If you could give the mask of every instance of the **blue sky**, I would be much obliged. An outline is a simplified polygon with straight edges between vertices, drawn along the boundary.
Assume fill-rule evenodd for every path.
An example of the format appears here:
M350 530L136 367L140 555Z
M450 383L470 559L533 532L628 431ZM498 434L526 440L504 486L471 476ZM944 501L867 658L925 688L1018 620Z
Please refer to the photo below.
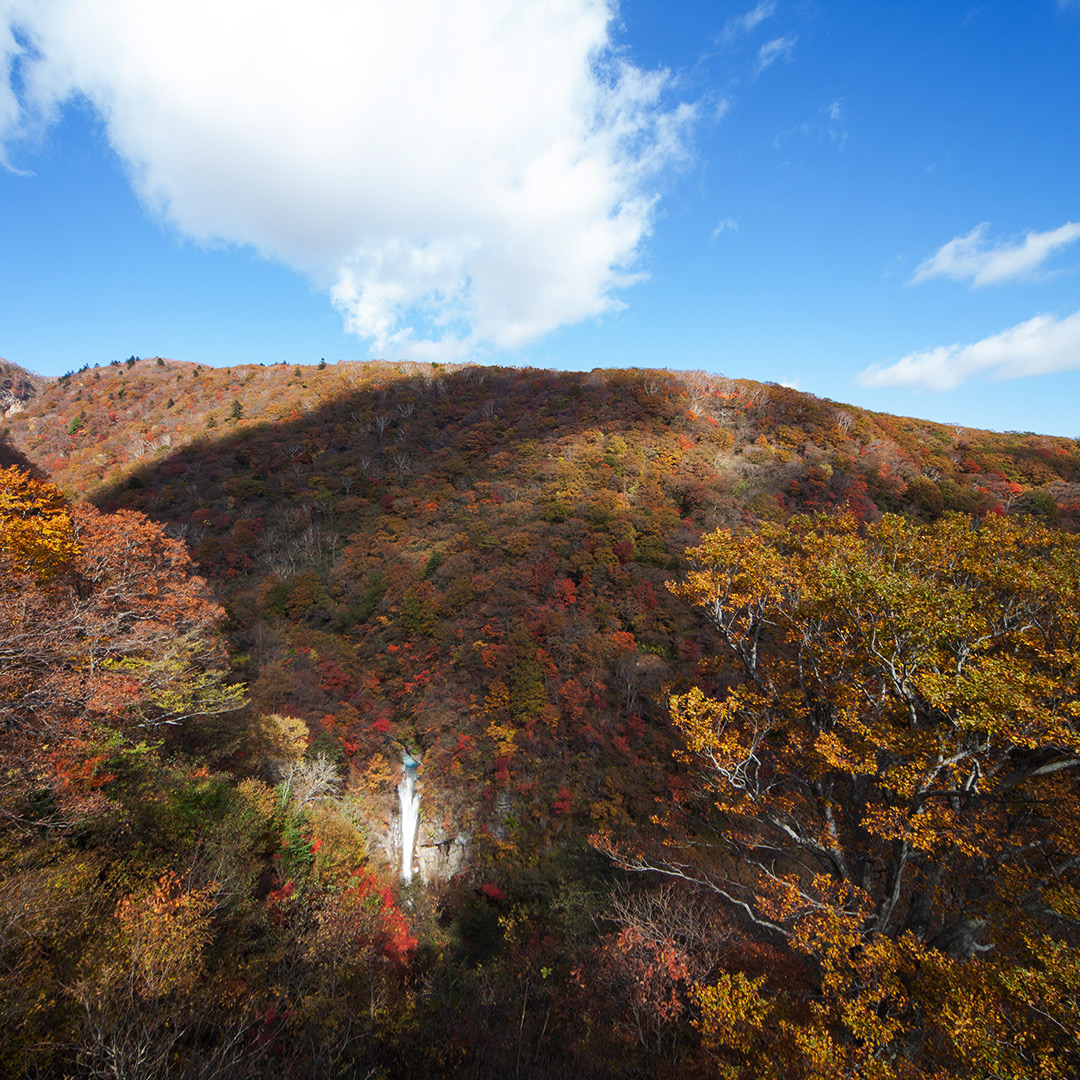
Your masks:
M1080 1L898 2L625 0L615 11L599 0L548 5L476 0L467 18L448 23L439 0L384 5L190 0L167 18L134 0L0 0L0 139L0 356L48 375L137 353L211 364L381 358L457 359L563 368L666 366L783 382L837 401L975 426L1080 436Z

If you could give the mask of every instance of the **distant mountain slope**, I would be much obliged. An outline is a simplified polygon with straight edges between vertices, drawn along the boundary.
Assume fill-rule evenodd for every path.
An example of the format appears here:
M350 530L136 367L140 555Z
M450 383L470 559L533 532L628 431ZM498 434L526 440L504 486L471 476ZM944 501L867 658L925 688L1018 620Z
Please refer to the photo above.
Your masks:
M258 423L294 423L321 407L357 393L418 399L426 388L460 388L475 380L488 398L496 383L503 397L515 381L544 390L511 396L529 410L538 406L554 417L589 389L607 385L640 398L642 423L676 421L685 437L713 448L707 464L718 475L737 473L735 499L755 513L786 513L790 507L832 505L845 500L930 514L952 508L973 511L1026 507L1074 528L1080 491L1080 453L1076 440L1025 433L997 433L870 412L778 386L696 372L638 371L575 373L376 362L299 367L281 365L207 368L170 359L133 359L48 380L0 360L0 397L14 403L1 423L10 441L72 494L87 495L194 442L205 443ZM778 510L759 497L763 495L778 497ZM394 435L401 438L409 425L396 425ZM516 420L502 409L500 424Z
M0 417L18 413L24 410L34 398L44 390L53 380L27 371L17 365L0 358Z

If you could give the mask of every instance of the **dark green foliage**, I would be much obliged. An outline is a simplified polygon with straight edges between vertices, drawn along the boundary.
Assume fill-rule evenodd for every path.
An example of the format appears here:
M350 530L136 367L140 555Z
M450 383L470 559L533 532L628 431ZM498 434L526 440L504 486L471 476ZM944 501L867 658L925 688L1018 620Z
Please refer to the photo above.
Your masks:
M944 498L938 485L930 478L923 476L916 476L908 484L908 494L916 510L923 515L932 518L939 517L944 510Z
M321 755L339 766L345 763L345 754L340 740L325 732L317 735L312 739L305 756L309 758L315 758Z
M1058 508L1053 496L1047 491L1043 489L1034 489L1024 494L1020 501L1020 509L1025 512L1039 517L1049 524L1057 524Z
M371 617L380 601L387 591L388 585L382 572L375 570L368 575L368 585L350 612L351 619L355 623L362 623Z

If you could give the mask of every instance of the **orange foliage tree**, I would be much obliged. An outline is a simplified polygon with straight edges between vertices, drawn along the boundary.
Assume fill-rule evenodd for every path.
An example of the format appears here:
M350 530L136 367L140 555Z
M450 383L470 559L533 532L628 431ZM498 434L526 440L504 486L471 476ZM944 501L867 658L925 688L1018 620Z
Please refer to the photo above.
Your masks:
M5 728L3 810L12 822L22 816L21 801L37 790L38 817L46 791L56 808L85 809L99 799L98 791L110 778L105 767L107 747L132 738L144 738L152 728L238 708L244 689L224 682L224 647L216 628L223 615L180 542L167 538L159 526L128 510L107 516L84 504L69 505L58 490L13 468L0 470L0 722Z
M1079 1069L1080 799L1076 788L1080 753L1080 541L1023 519L990 517L979 525L953 514L927 527L890 516L862 531L852 516L803 518L747 536L718 530L689 552L696 568L672 590L708 614L736 674L725 697L713 700L697 690L671 698L671 711L698 783L692 809L658 853L605 844L625 866L689 879L715 896L755 935L808 962L806 978L779 995L736 969L697 986L703 1043L732 1077L1067 1077Z

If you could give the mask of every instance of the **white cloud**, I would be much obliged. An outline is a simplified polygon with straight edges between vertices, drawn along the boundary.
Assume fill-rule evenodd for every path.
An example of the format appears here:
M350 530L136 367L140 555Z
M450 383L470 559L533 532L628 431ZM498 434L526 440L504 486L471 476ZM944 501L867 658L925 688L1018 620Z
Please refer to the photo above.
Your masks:
M814 125L807 121L805 121L800 124L779 132L772 138L772 145L774 149L779 151L783 149L786 141L797 136L809 136L814 129Z
M944 277L959 281L969 281L975 287L997 284L1029 276L1057 251L1080 238L1080 223L1068 222L1059 228L1043 232L1028 232L1020 242L1001 240L987 242L988 223L982 223L966 235L957 237L944 244L936 253L918 266L909 284L917 284L936 277Z
M844 125L844 117L842 101L838 99L830 103L824 110L827 118L826 128L830 142L838 146L842 150L846 144L848 134Z
M827 140L841 151L845 148L848 134L843 122L845 117L841 100L835 100L823 108L819 114L825 117L824 123L816 117L776 133L772 139L773 149L781 151L788 140L798 137L814 137L820 142Z
M731 41L741 35L747 34L754 30L758 25L773 15L776 9L776 0L762 0L754 8L729 20L722 33L724 40Z
M566 0L538 5L509 0L397 0L392 5L375 0L193 0L167 4L133 0L0 0L0 146L16 150L21 137L57 119L65 103L80 95L94 107L140 198L152 212L198 242L242 244L299 269L329 291L350 330L399 355L462 355L486 344L514 349L558 327L617 309L616 290L639 279L634 267L654 216L656 171L678 158L695 111L688 105L666 112L661 103L667 73L641 71L617 59L609 34L615 0ZM9 35L13 24L29 47L21 51Z
M755 76L760 74L780 59L790 62L794 47L797 42L797 36L776 38L766 43L759 49L755 71Z
M1071 370L1080 370L1080 311L1062 319L1043 314L973 344L944 346L912 353L887 366L875 365L862 372L857 379L860 384L869 387L898 387L936 391L955 389L976 376L998 380L1018 378Z
M726 217L718 222L711 233L711 240L716 240L724 231L728 230L737 231L739 226L737 222L730 217Z

